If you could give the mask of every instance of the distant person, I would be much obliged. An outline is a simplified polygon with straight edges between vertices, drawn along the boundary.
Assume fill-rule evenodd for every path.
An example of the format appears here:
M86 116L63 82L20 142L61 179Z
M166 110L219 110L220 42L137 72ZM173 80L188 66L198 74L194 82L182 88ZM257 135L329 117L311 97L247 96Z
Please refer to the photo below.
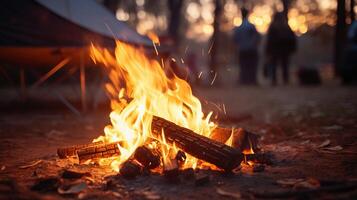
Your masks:
M246 85L257 85L257 68L259 60L258 52L258 48L260 40L260 35L257 31L254 25L248 21L248 15L249 13L247 9L243 8L241 10L242 20L242 24L238 27L233 28L233 37L235 45L237 46L239 59L239 65L240 69L239 82Z
M290 58L292 54L296 51L297 47L296 37L294 33L289 26L287 18L282 12L279 12L274 14L272 22L269 27L267 35L267 39L265 51L266 52L267 66L268 75L272 80L272 85L276 85L277 81L277 68L279 64L281 65L284 84L289 84L289 72Z
M351 24L348 30L347 37L347 42L345 60L344 64L341 67L341 77L344 85L345 84L356 84L357 82L357 31L357 22L356 20L351 23Z

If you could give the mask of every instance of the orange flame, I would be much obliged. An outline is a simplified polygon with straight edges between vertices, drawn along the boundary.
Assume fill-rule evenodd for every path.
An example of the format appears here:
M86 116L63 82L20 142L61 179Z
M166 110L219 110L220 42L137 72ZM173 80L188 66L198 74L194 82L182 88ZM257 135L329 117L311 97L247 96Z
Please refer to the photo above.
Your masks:
M148 32L147 35L152 41L153 43L161 45L160 44L159 37L154 33L152 32Z
M163 68L158 61L150 59L144 54L143 50L121 42L116 41L115 57L108 50L92 45L91 50L91 56L94 62L103 64L108 73L110 82L105 85L106 90L111 97L111 102L112 112L110 113L111 125L106 126L104 130L104 134L93 141L114 142L121 141L119 148L121 152L120 156L111 161L112 170L118 171L121 164L129 158L139 146L143 145L148 139L153 137L151 131L152 116L155 115L175 123L183 127L191 129L197 133L208 137L216 126L210 119L212 112L206 116L203 114L200 101L192 93L190 85L185 81L175 76L167 77ZM193 167L197 166L197 159L188 155L184 167Z

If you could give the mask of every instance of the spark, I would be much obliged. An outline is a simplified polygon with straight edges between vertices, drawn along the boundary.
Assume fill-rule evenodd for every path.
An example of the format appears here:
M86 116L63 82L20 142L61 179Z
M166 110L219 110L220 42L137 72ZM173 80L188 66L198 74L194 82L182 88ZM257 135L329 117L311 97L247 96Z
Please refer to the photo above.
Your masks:
M226 110L224 102L222 105L225 116L226 114Z
M171 58L172 61L176 63L176 59L175 58Z
M217 74L216 72L214 76L214 77L210 85L213 85L214 81L216 80Z
M207 102L213 105L220 111L222 111L222 110L219 105L213 102Z
M159 55L158 52L156 45L154 41L152 41L153 45L154 48L157 56Z
M201 71L198 76L199 80L201 77L203 72Z
M208 50L208 53L209 55L212 49L214 44L214 40L213 40Z
M186 55L189 48L189 46L187 45L184 51L184 55L185 53Z
M161 58L162 68L165 69L164 61L163 58Z
M182 64L184 64L184 61L182 57L181 60Z

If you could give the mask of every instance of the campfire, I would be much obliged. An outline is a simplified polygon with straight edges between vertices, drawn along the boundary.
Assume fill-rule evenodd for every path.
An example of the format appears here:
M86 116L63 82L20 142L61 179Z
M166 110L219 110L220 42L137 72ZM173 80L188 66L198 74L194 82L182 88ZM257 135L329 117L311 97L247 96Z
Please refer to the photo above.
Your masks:
M192 169L203 169L220 170L229 172L239 167L242 162L248 164L257 158L254 153L259 152L256 135L240 128L236 129L220 127L211 120L212 112L204 115L200 100L192 94L191 86L184 80L179 78L170 70L169 66L165 66L156 60L148 58L142 50L133 46L117 41L114 57L109 50L94 46L91 47L91 57L96 64L104 66L110 81L105 86L107 92L110 97L112 111L110 115L111 124L104 128L104 134L93 140L93 143L58 149L59 158L77 157L81 164L96 162L102 165L110 165L111 169L127 177L133 177L145 170L151 170L158 171L170 177L175 175L179 170Z

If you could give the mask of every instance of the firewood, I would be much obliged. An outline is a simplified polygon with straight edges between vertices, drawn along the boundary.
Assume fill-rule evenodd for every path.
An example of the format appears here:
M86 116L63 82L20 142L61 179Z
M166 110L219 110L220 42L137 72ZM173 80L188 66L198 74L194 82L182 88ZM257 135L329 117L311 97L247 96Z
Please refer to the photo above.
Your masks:
M243 155L240 150L228 146L224 144L213 140L204 136L198 134L189 129L181 127L169 121L159 117L154 116L152 122L152 132L155 137L160 137L163 130L165 137L166 141L171 144L175 143L176 146L185 152L197 158L205 161L215 165L218 167L227 171L230 171L240 165L240 164L243 159Z
M233 136L232 147L237 148L238 148L243 152L244 150L248 150L252 149L255 153L260 151L259 150L258 145L258 140L259 136L246 130L242 128L238 128L233 130ZM228 128L216 127L218 128L214 129L211 135L211 138L217 141L224 143L228 140L232 133L232 129Z
M149 148L144 146L141 146L137 148L134 154L134 158L141 164L145 167L149 169L153 169L159 166L160 164L160 155L154 152L154 150L150 149Z
M83 149L84 148L93 147L104 143L100 142L95 142L93 143L81 145L77 145L69 147L63 148L59 148L57 149L57 153L59 157L59 158L63 159L68 157L77 156L77 150Z
M118 147L119 142L115 142L113 143L105 144L101 144L84 148L77 150L77 153L80 164L81 163L87 160L92 159L108 158L111 157L118 156L120 155L120 151Z

